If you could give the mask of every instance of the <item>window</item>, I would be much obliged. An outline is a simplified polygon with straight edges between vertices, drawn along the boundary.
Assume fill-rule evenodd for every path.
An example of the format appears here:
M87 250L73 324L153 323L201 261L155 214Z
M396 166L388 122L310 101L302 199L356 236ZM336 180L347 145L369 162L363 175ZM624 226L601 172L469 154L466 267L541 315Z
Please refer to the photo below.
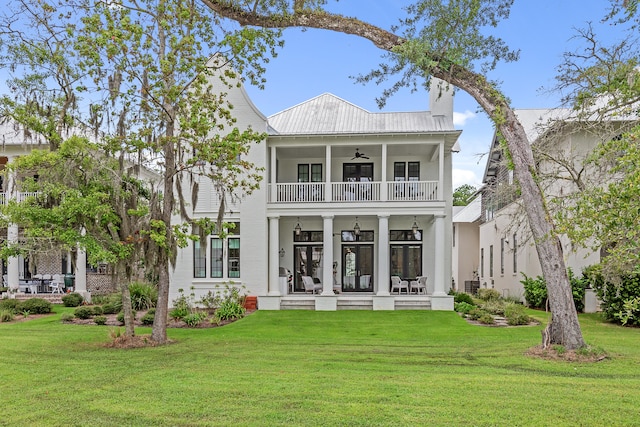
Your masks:
M500 274L503 275L504 275L504 261L505 247L505 238L501 238L501 244L500 263Z
M515 233L513 235L513 242L512 240L513 248L512 246L513 254L513 273L516 274L517 272L517 247L518 249L517 242L517 237Z
M405 163L403 162L395 162L394 165L394 181L404 181L406 177L405 176Z
M194 241L193 254L194 278L202 278L206 277L206 247L203 247L200 241Z
M483 277L484 277L484 248L481 248L481 252L480 257L481 257L480 262L480 276Z
M217 235L209 236L209 249L199 241L194 241L194 253L193 258L194 278L202 278L206 277L206 269L207 249L209 252L209 257L211 266L210 275L211 278L240 278L240 226L238 222L234 222L234 228L229 228L227 237L222 238Z
M493 245L490 245L489 250L489 277L493 277Z
M394 162L394 181L420 181L420 162Z
M322 164L298 164L298 183L309 182L322 182Z
M411 181L419 181L420 179L420 163L418 162L408 162L408 180Z
M223 239L216 237L211 237L211 278L223 278Z
M240 278L240 239L236 237L228 238L228 278Z

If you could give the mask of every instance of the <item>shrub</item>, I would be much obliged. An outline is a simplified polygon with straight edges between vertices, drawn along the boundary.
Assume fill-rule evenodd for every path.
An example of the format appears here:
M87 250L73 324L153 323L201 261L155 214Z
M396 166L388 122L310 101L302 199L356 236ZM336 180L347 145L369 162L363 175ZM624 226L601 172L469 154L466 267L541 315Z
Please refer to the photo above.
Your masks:
M170 318L174 320L180 320L182 319L190 313L189 309L184 307L177 307L172 309L169 313Z
M100 315L93 318L94 322L98 325L105 325L107 321L107 317L105 316Z
M147 312L144 316L142 316L140 320L143 325L153 325L154 319L154 313Z
M2 299L4 300L0 300L0 310L8 310L12 312L14 314L16 314L22 311L21 307L21 303L19 300L13 299Z
M246 310L240 302L232 300L224 300L215 312L215 320L219 322L221 321L228 320L238 319L244 317Z
M525 312L525 308L520 304L514 303L510 303L505 305L504 314L507 320L508 325L514 326L519 325L524 325L528 324L532 320Z
M120 312L119 312L116 318L116 320L122 324L124 324L125 323L124 318L124 312L122 311ZM136 317L136 311L134 310L132 314L133 314L134 321Z
M477 319L477 321L483 324L493 324L496 322L495 321L494 317L490 314L485 312Z
M51 313L52 309L52 304L48 301L41 298L31 298L23 301L20 305L21 312L28 311L32 314L44 314Z
M464 293L456 293L454 296L454 303L457 303L464 302L471 305L475 305L475 303L473 299L470 294Z
M454 310L457 312L464 314L468 314L472 309L476 308L476 306L463 301L461 302L454 303Z
M1 309L0 312L0 322L9 322L13 321L14 317L14 313L12 310L8 309Z
M192 312L183 317L182 319L188 326L193 327L197 326L200 323L207 317L207 314L203 312Z
M122 309L119 307L115 304L111 302L108 302L103 305L102 306L102 310L103 314L115 314L117 313Z
M571 268L570 267L567 271L572 290L572 295L577 312L584 312L584 307L585 287L586 289L585 281L581 278L576 278Z
M158 295L158 290L156 286L151 284L136 282L134 282L129 285L129 290L131 298L132 308L135 310L146 310L156 306Z
M604 315L607 320L626 325L635 326L640 325L640 308L636 303L636 298L640 297L640 274L630 274L619 278L618 283L614 283L605 280L601 273L600 266L596 265L588 268L583 271L583 281L593 287L600 302L600 306Z
M100 295L93 297L92 295L92 303L99 305L103 305L110 304L114 305L117 309L112 313L108 314L114 314L122 310L122 297L121 293L113 293L106 295Z
M497 290L493 289L482 288L478 289L477 294L478 298L485 301L496 300L500 299L501 297L500 293Z
M84 301L84 299L82 295L78 293L71 293L63 296L62 299L63 305L67 307L77 307L81 305Z
M524 285L524 295L527 305L532 308L536 308L540 309L545 308L546 304L547 296L546 282L542 276L538 276L535 278L529 277L525 274L521 273L525 278L519 282Z
M479 320L482 316L486 314L490 314L484 310L478 307L474 308L468 312L468 317L473 320Z
M93 315L99 316L104 314L102 307L102 306L97 305L92 307Z
M74 314L75 316L76 317L80 319L88 319L92 317L94 312L92 307L82 306L75 308Z
M528 306L532 308L542 309L546 307L547 295L546 280L541 276L537 276L535 279L527 276L523 273L524 279L520 281L524 285L525 294L524 296ZM588 280L576 278L570 268L567 272L570 282L572 290L572 294L576 310L580 312L584 310L584 304L585 286Z
M480 307L487 312L493 315L503 316L505 312L505 306L503 301L501 300L490 299L482 303Z
M615 319L617 319L624 326L628 323L633 324L637 324L640 319L640 297L635 297L630 299L623 302L623 306L621 311L613 313Z
M75 317L73 313L65 312L61 314L61 321L64 322L68 322L72 321Z

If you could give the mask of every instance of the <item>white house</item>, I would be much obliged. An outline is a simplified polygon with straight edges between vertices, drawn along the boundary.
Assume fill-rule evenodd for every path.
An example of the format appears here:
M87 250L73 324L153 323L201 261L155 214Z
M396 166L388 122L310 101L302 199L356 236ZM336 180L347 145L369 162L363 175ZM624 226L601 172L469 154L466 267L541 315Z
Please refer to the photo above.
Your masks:
M254 145L247 159L266 171L260 189L227 210L224 220L236 223L235 233L222 239L212 235L179 251L171 280L170 301L191 288L197 297L230 283L243 285L249 295L257 296L259 309L274 310L296 308L323 310L352 309L390 310L408 308L452 310L454 301L447 294L451 285L452 195L452 152L456 151L460 132L453 127L453 95L439 80L431 92L430 111L395 113L371 113L331 94L326 93L267 118L257 110L242 87L229 91L228 96L239 127L268 131L267 143ZM217 217L218 198L210 183L204 181L200 183L198 202L191 213L195 217ZM427 290L415 289L413 293L391 287L391 276L398 276L409 285L419 276L427 276ZM286 271L293 273L290 282L279 274Z
M452 282L455 286L456 291L474 294L477 290L479 286L478 267L479 269L479 260L477 255L479 246L479 226L481 218L481 197L476 197L466 206L455 206L453 207L452 266Z

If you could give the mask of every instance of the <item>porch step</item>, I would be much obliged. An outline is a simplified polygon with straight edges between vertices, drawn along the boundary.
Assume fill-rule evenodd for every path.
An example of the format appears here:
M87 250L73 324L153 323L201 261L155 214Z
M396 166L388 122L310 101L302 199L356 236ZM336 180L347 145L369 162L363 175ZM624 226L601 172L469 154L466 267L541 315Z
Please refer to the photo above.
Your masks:
M370 299L357 299L353 298L346 299L338 298L337 303L337 310L373 310L373 301Z
M431 310L431 303L430 299L424 298L410 298L404 299L400 298L396 298L394 308L395 306L395 310Z
M297 298L295 299L282 299L280 302L280 310L315 310L315 298Z
M48 301L53 304L62 304L62 298L63 294L35 294L19 293L15 293L15 299L23 301L34 298L40 298Z

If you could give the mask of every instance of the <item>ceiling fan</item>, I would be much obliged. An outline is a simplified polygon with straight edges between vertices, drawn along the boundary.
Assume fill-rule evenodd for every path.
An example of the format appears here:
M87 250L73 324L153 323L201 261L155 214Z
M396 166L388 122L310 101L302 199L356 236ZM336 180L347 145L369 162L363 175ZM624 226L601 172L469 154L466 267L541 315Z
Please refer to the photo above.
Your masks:
M353 160L359 158L365 159L369 159L369 157L362 153L360 153L358 148L356 148L356 151L354 155L351 160Z

